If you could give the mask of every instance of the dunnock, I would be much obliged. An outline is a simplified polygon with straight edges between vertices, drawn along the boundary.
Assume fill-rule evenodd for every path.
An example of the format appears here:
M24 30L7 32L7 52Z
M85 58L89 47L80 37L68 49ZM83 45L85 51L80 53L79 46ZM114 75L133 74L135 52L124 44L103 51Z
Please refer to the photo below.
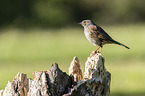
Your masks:
M99 46L94 52L96 53L99 48L101 47L100 53L101 52L103 45L108 44L117 44L122 46L128 49L130 49L130 48L123 44L118 42L113 39L100 27L90 20L84 20L80 23L78 24L81 24L84 28L84 33L86 37L93 45L98 46Z

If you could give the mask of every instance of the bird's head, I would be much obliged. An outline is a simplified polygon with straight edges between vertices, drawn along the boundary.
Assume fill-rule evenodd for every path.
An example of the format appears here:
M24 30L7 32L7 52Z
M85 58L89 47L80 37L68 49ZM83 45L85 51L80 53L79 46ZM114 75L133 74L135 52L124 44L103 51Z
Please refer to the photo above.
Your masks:
M90 25L95 24L90 20L84 20L80 23L77 24L80 24L85 28L89 26Z

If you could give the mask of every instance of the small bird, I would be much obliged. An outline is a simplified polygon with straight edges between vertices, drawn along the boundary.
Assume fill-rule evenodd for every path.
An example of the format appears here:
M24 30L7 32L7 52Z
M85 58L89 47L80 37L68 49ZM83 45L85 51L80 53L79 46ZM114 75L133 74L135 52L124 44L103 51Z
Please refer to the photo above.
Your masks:
M123 44L116 41L109 36L100 26L96 25L93 21L89 20L84 20L80 23L77 24L81 24L84 28L84 33L86 37L93 45L98 46L100 46L93 52L96 53L99 48L101 48L100 53L103 47L103 45L108 44L117 44L122 46L128 49L130 49L130 48Z

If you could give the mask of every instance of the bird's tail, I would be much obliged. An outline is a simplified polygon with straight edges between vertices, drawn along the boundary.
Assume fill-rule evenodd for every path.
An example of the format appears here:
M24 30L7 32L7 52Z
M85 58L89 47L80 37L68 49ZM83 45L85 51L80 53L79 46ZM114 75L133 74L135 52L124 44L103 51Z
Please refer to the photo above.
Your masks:
M131 49L125 45L114 40L113 39L113 43L120 45L128 49Z

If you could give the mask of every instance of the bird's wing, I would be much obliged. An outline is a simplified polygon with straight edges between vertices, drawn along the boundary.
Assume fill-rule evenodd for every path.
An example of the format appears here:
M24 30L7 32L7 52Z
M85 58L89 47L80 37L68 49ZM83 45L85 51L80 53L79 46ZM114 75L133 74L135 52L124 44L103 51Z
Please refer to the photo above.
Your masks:
M106 40L110 39L108 40L112 39L102 28L96 25L91 25L93 26L89 26L88 28L92 34L92 35L94 38L98 38L104 40L108 39Z

